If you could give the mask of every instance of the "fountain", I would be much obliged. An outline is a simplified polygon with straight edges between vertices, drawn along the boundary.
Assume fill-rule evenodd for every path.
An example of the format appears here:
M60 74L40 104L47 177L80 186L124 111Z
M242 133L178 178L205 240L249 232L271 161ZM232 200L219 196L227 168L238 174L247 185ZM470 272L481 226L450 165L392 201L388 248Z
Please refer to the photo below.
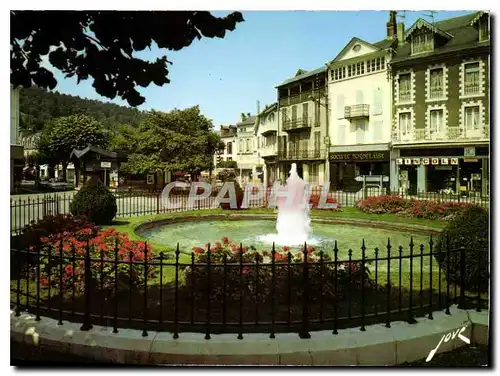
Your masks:
M318 239L310 237L310 222L308 201L306 195L307 184L299 176L297 172L297 165L293 163L285 186L279 188L280 193L277 199L278 213L276 224L276 228L277 234L269 234L258 236L259 240L269 244L275 243L277 245L300 246L306 243L311 245L316 244Z

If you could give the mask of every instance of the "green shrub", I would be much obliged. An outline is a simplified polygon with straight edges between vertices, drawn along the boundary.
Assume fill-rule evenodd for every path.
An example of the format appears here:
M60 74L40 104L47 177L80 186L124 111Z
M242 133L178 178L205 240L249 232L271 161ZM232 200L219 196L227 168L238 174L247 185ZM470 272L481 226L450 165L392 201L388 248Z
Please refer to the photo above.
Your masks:
M87 217L91 221L99 225L104 225L111 224L117 212L117 206L115 196L100 182L94 182L91 178L74 197L70 205L70 210L73 215L79 215Z
M456 283L460 285L461 277L460 252L453 251L465 247L465 263L464 286L467 291L479 291L483 292L488 291L489 265L489 214L487 210L477 206L471 206L451 220L445 230L441 233L435 248L436 252L436 257L442 269L447 275L449 283ZM448 249L450 252L448 266L446 253Z

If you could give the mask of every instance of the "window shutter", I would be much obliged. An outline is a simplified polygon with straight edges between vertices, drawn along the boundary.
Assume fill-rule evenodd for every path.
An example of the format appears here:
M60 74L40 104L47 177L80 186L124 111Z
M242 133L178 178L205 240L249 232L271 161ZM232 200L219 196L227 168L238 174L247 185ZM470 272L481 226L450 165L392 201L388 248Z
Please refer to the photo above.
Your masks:
M345 125L343 124L338 124L338 144L345 144Z
M356 93L356 104L365 104L363 103L364 99L363 91L361 90L357 90Z
M383 111L383 93L381 88L378 88L374 90L373 107L372 115L381 115Z
M338 96L337 94L337 119L343 119L344 117L344 103L345 101L344 96L343 94L339 94Z

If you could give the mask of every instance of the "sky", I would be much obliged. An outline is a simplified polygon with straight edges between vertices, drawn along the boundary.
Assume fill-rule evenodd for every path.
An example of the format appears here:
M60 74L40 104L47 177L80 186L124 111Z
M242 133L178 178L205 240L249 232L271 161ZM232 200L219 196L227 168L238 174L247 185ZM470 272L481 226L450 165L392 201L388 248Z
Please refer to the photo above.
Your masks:
M138 109L167 111L177 108L184 108L199 105L203 114L212 120L217 130L220 125L234 124L239 121L241 112L256 114L258 100L261 108L276 101L276 86L288 78L293 77L299 68L309 70L318 68L334 58L354 36L371 43L384 39L386 35L386 24L389 18L389 11L243 11L244 22L239 24L233 32L228 32L224 39L204 38L179 51L159 50L157 47L139 52L137 56L150 61L164 54L173 64L169 66L169 78L172 82L161 87L152 84L146 88L138 88L147 101ZM92 87L92 78L77 85L76 78L66 79L60 72L55 71L58 84L55 90L64 93L129 106L121 99L110 100L97 94ZM404 22L406 30L420 17L431 20L428 12L407 11L398 13L398 22ZM471 11L441 11L434 14L435 21L467 14ZM229 12L212 12L221 17Z

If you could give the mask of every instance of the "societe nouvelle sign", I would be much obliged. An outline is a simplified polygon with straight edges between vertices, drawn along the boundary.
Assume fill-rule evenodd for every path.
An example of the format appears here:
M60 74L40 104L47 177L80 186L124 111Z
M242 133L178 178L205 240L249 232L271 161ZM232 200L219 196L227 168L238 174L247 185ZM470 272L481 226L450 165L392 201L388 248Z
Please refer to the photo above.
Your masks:
M374 151L372 152L346 152L330 153L330 161L378 161L389 160L389 151Z

